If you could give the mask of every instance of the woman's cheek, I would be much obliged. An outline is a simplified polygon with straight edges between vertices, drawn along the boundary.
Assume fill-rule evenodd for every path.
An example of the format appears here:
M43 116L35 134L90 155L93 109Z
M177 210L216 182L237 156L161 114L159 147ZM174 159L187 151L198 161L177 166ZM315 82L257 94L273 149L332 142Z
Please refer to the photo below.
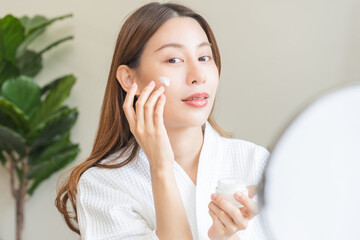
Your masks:
M164 86L165 89L164 94L166 98L166 103L170 104L171 103L173 102L173 99L174 95L170 85L169 87Z

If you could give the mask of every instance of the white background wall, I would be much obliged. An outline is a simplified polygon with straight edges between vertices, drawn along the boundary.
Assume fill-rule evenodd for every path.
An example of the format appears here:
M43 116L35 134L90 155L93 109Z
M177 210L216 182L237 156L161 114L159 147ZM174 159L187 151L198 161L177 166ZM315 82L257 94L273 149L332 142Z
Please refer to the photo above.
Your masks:
M215 116L219 123L225 130L234 133L235 137L247 140L268 147L293 115L306 105L310 99L327 89L342 84L360 80L360 0L354 0L229 0L225 1L205 0L183 0L178 2L188 5L205 17L212 27L218 42L222 58L222 74L218 91ZM36 50L59 38L69 35L74 35L75 39L60 46L45 55L44 68L37 78L38 83L42 85L64 74L73 73L78 78L67 104L78 107L80 113L78 121L72 132L72 140L80 144L81 152L75 164L84 160L90 153L98 123L100 109L116 38L124 19L129 13L148 1L134 0L130 1L116 0L101 1L79 0L46 1L36 0L0 0L0 17L10 13L17 16L41 14L50 18L72 12L75 17L53 24L41 38L40 43L32 46ZM54 206L55 187L60 171L41 185L26 205L24 239L46 240L51 239L80 239L68 229ZM4 169L0 167L0 239L5 240L15 239L15 217L14 200L10 197L9 176Z

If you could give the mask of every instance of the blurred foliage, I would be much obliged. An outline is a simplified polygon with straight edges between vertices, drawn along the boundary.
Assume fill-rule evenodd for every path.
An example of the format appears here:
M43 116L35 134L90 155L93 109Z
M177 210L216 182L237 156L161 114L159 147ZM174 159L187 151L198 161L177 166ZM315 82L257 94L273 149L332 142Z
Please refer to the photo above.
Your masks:
M50 25L56 21L72 17L72 13L50 19L38 15L32 18L25 16L19 19L9 14L0 20L0 163L11 171L10 165L14 166L19 184L26 184L26 190L28 194L32 195L39 184L56 172L75 160L80 150L79 145L71 142L70 137L70 132L78 117L78 110L64 105L64 101L69 97L72 88L76 81L75 76L71 74L60 77L41 87L35 83L35 77L42 69L43 54L58 45L74 37L69 36L55 41L39 51L30 50L29 45L37 39L46 29Z

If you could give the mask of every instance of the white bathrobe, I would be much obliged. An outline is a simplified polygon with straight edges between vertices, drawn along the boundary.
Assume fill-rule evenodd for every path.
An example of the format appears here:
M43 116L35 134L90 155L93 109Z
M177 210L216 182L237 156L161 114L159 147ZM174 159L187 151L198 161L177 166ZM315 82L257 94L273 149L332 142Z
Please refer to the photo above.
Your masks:
M125 239L158 239L155 232L156 228L156 220L149 164L145 154L141 148L138 155L132 162L121 168L113 169L104 169L93 167L84 172L78 183L77 208L79 227L83 240L104 239L110 240ZM174 172L194 239L209 239L208 231L212 224L212 220L208 212L208 205L211 200L211 194L215 192L217 181L221 178L235 177L245 179L248 185L256 185L260 181L269 153L265 148L246 141L221 137L212 127L208 121L203 127L204 133L204 140L199 160L196 186L182 167L174 160ZM256 216L250 221L246 230L237 232L242 240L256 240L265 239L260 217ZM124 160L116 158L116 153L104 159L102 163L108 162L113 164Z

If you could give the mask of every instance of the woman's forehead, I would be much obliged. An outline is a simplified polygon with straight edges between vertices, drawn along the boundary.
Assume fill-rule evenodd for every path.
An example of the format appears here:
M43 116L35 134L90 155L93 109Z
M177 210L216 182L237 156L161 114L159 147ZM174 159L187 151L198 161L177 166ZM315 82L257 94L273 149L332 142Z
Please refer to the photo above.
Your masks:
M195 48L203 43L208 41L207 35L200 25L195 19L188 17L175 17L166 21L154 34L149 40L146 48L147 48L153 52L155 52L162 48L165 45L177 45L182 46L185 48Z

